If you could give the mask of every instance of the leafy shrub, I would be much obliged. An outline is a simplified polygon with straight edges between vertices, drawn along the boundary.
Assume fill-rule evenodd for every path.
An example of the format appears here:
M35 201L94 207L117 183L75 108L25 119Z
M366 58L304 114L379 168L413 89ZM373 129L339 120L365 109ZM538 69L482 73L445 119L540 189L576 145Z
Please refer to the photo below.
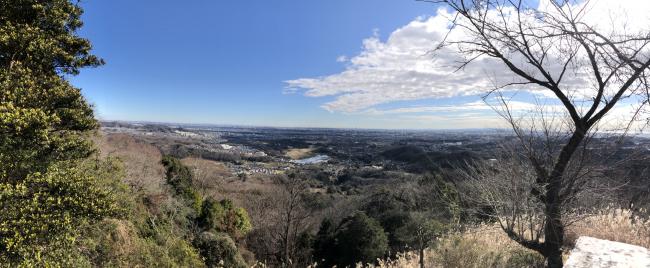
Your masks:
M199 216L197 220L200 226L205 230L214 230L218 232L223 232L227 233L233 237L238 238L242 237L252 229L249 217L245 209L238 207L234 207L231 200L225 199L218 202L212 198L208 198L204 202Z
M243 258L239 253L234 241L226 234L220 233L204 232L200 234L195 243L204 259L205 263L208 267L220 267L245 268L247 266Z
M37 172L29 175L18 183L6 182L0 182L0 202L2 209L0 216L0 262L27 265L64 265L76 257L75 241L79 235L79 226L98 221L107 216L117 215L121 211L112 192L97 181L97 176L102 175L101 171L80 163L59 163L51 166L43 173ZM111 170L105 172L110 174Z

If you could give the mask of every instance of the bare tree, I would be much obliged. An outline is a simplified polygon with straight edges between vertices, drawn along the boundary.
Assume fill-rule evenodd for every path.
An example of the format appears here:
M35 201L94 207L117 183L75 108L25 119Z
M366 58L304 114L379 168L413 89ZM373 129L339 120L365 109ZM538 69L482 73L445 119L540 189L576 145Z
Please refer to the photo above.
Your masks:
M312 211L306 208L304 199L308 189L307 185L302 178L298 178L295 174L291 174L286 178L281 181L282 190L279 194L278 203L280 210L278 215L280 220L279 225L281 228L278 234L282 250L282 254L283 260L286 264L290 265L297 261L295 257L296 253L296 245L298 241L298 236L309 228L307 221L312 215Z
M459 66L459 71L476 60L495 59L516 77L504 82L503 77L495 77L495 86L486 98L496 93L506 108L501 110L517 135L526 157L524 175L533 181L516 182L525 190L512 194L522 194L522 202L540 202L541 219L531 219L533 227L541 230L543 237L531 237L519 232L512 232L512 228L504 228L510 237L520 244L545 256L549 267L562 267L561 249L564 238L563 208L590 181L580 173L581 148L585 148L584 143L599 130L606 115L624 99L638 103L637 112L631 117L636 117L649 100L647 80L650 59L647 46L650 41L650 30L602 29L593 25L586 19L590 9L590 1L541 1L547 5L542 8L528 6L528 1L516 0L438 0L429 2L442 3L456 12L451 19L453 26L445 40L437 48L454 48L464 56ZM546 113L552 117L538 123L549 125L535 128L533 120L517 120L508 107L508 99L499 94L514 88L544 91L555 97L561 112ZM546 148L536 143L540 137L554 140L547 142L552 145ZM555 125L562 126L554 130Z
M258 219L254 233L249 242L256 249L257 253L261 253L263 258L268 258L272 261L287 267L298 267L308 264L309 259L305 259L308 254L304 254L300 239L302 235L310 233L320 218L316 214L317 210L309 207L306 198L308 194L308 186L304 179L293 173L289 175L277 177L277 186L273 191L261 196L258 202L260 207L254 215Z

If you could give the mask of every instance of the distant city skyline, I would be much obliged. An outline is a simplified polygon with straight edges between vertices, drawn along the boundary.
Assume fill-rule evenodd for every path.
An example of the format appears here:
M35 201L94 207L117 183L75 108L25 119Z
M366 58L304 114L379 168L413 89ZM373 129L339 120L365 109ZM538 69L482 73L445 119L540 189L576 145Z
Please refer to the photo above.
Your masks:
M510 78L501 68L495 68L495 61L483 60L461 72L449 71L458 56L447 51L430 53L448 30L450 14L431 3L407 0L311 1L196 1L179 4L175 1L108 1L82 1L84 26L79 34L93 42L94 53L106 60L106 66L83 71L71 80L95 106L98 119L106 120L253 126L394 129L441 129L508 128L497 115L481 98L495 78ZM515 109L523 111L541 99L548 105L558 104L542 92L533 90L516 91ZM631 108L623 105L620 113Z

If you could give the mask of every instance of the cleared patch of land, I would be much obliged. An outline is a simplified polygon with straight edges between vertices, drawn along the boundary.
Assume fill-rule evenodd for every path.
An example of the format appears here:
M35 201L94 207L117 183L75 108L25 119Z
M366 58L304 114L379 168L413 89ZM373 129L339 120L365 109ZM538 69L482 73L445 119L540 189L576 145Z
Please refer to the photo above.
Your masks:
M313 154L314 148L312 147L308 147L310 148L295 148L289 149L285 151L285 156L286 156L294 160L302 159L304 158L311 157Z

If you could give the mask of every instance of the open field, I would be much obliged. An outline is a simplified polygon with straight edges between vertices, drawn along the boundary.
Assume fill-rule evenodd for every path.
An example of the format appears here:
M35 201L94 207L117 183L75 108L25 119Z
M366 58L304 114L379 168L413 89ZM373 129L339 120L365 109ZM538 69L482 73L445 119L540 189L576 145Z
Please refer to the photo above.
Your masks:
M308 147L310 148L295 148L289 149L285 151L285 155L290 158L294 160L297 160L307 158L312 156L313 154L314 148L312 147Z

